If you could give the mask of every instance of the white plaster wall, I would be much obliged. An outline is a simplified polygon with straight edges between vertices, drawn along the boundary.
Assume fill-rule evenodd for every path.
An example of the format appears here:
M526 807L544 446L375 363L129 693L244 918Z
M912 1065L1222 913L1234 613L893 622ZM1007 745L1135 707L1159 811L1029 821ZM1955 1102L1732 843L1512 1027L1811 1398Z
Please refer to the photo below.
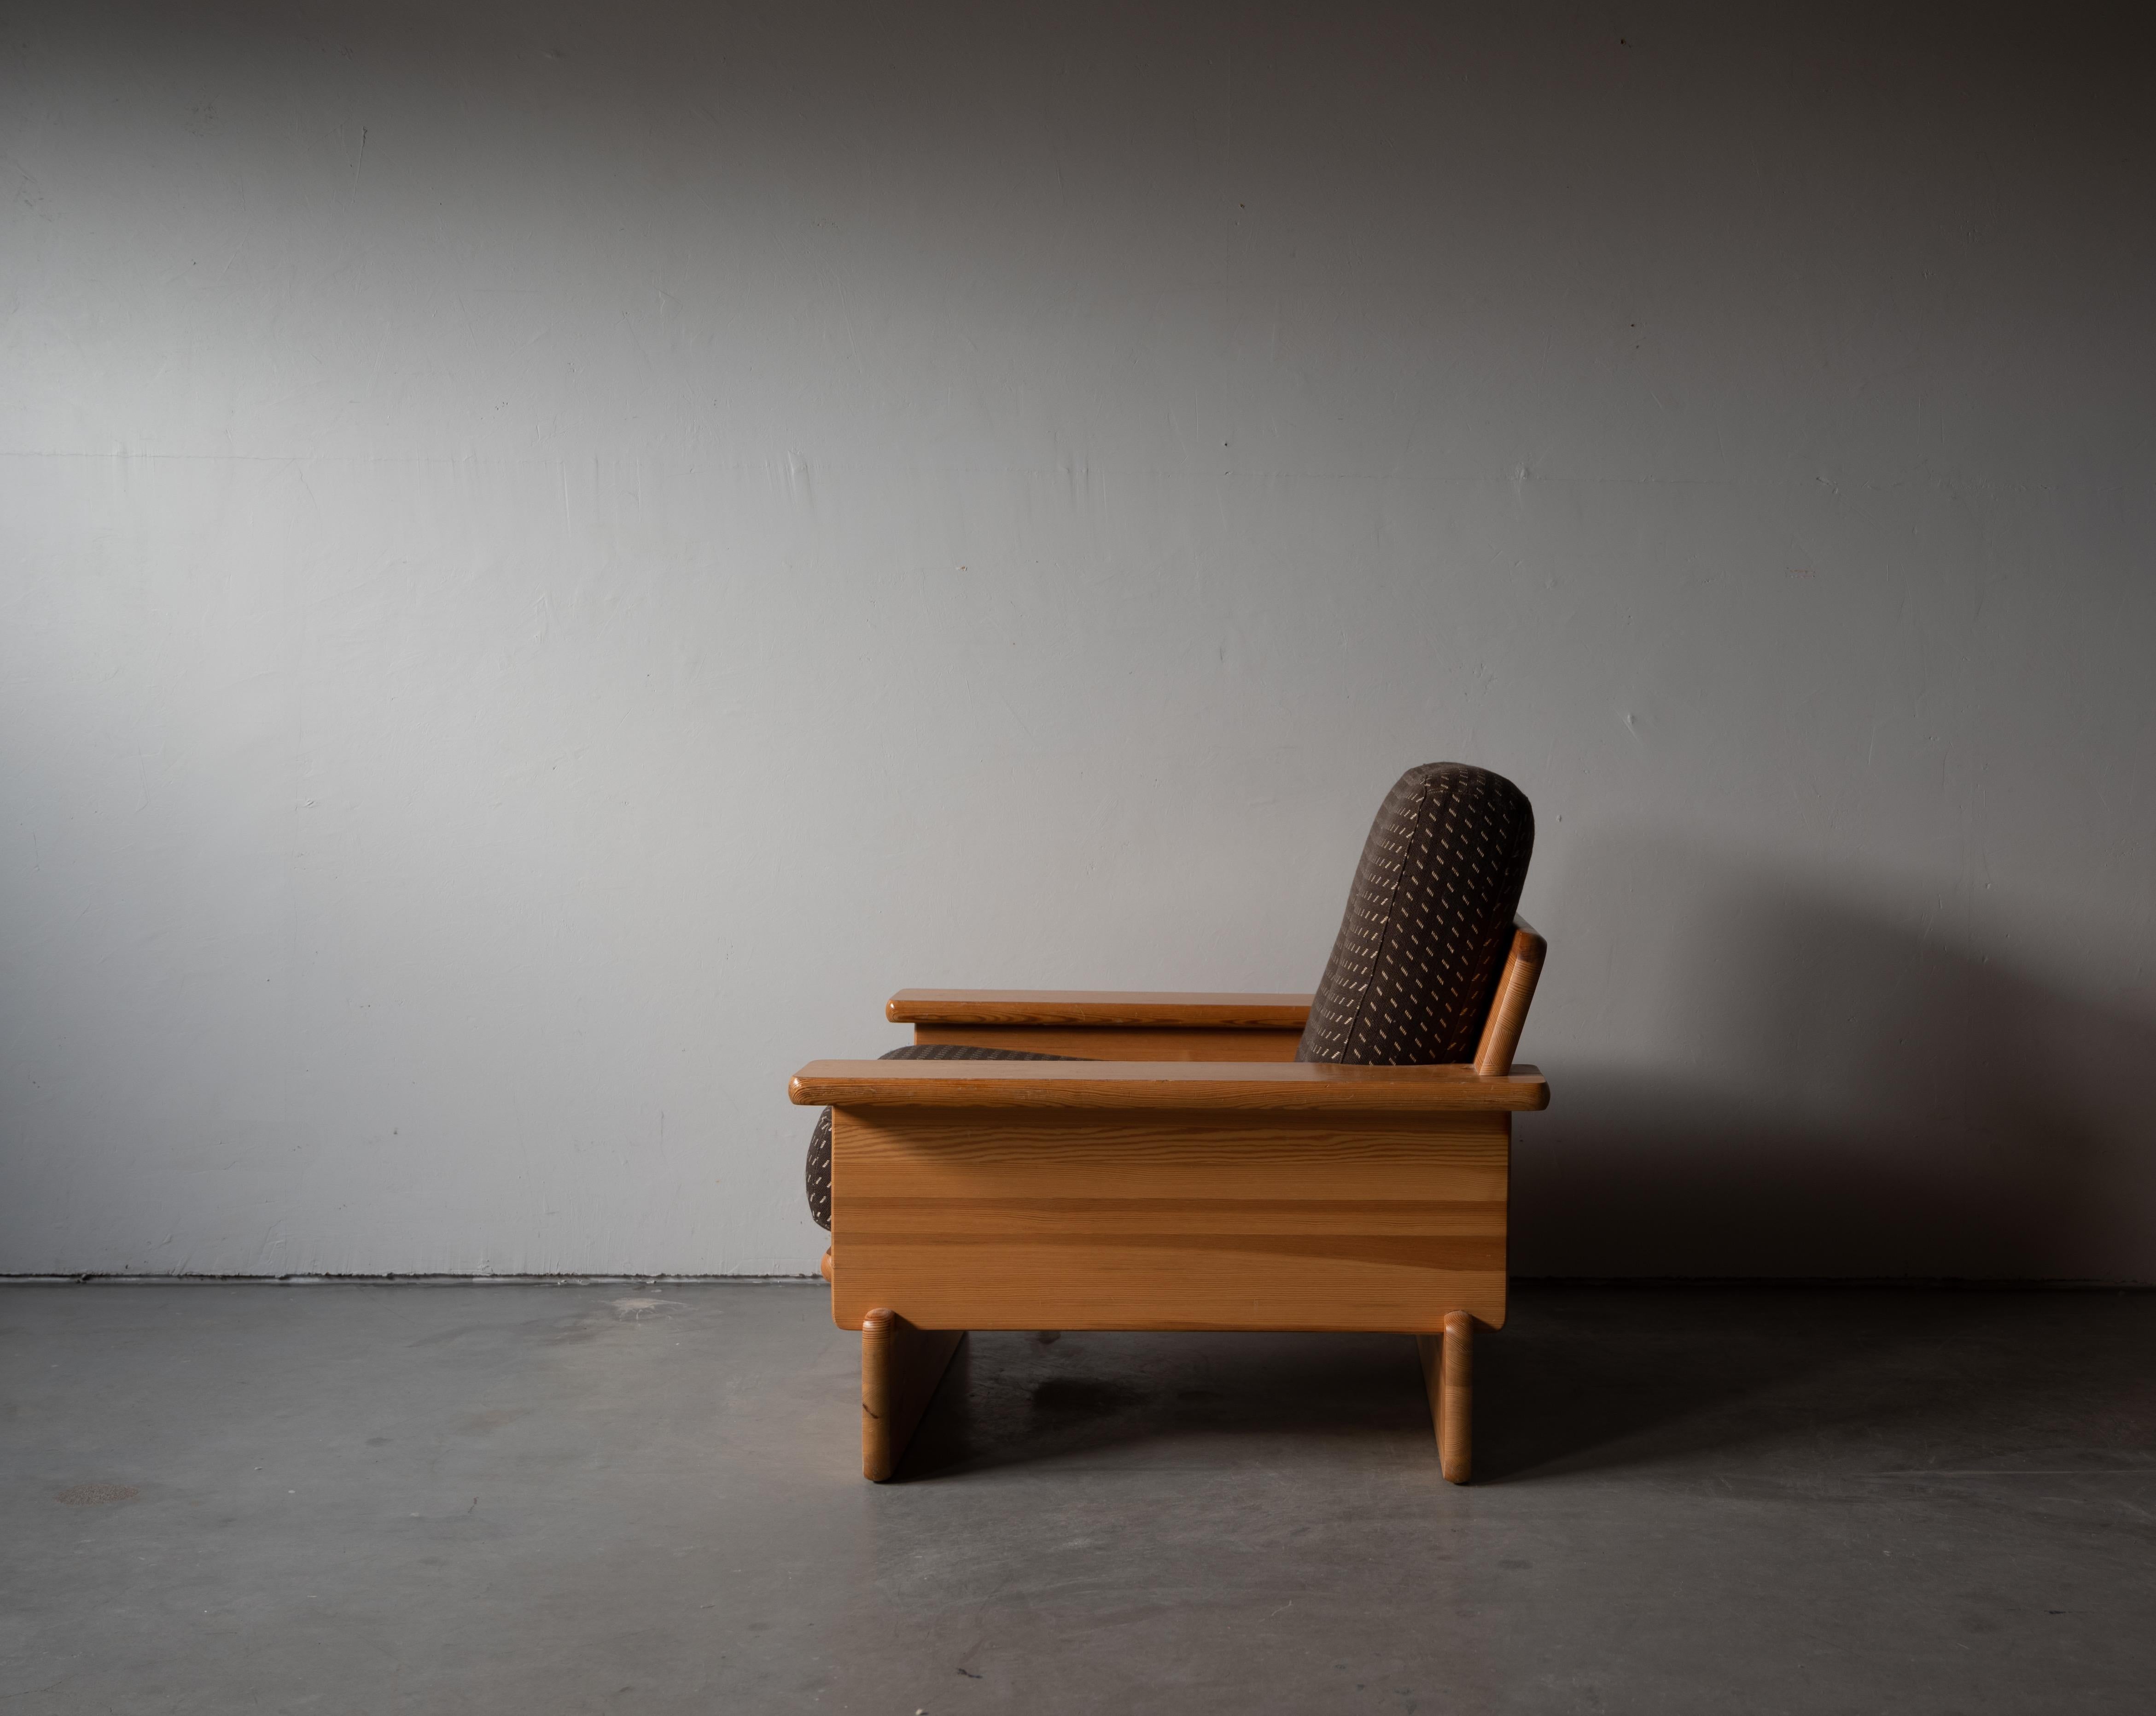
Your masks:
M1500 768L1535 799L1542 836L1525 906L1555 948L1528 1044L1558 1095L1520 1133L1516 1268L1532 1273L2156 1276L2151 758L2156 263L2143 47L2061 16L1825 8L694 6L41 4L0 22L0 1269L10 1272L803 1272L815 1261L785 1079L803 1059L892 1046L880 1001L904 984L1304 989L1316 980L1370 813L1401 768L1445 757Z

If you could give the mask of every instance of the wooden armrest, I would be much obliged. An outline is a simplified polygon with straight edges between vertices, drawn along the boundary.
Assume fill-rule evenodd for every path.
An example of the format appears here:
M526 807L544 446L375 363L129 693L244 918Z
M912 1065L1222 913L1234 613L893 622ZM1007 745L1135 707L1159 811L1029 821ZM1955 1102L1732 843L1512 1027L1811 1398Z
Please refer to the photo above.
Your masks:
M941 1025L1041 1025L1301 1030L1306 1022L1311 998L1308 994L994 990L906 989L898 991L886 1003L886 1017L891 1023Z
M789 1092L794 1104L867 1107L1439 1112L1540 1110L1548 1105L1548 1088L1537 1068L1523 1065L1501 1076L1483 1076L1467 1065L1389 1067L1304 1063L1094 1061L1051 1069L1039 1062L828 1061L812 1061L794 1076Z

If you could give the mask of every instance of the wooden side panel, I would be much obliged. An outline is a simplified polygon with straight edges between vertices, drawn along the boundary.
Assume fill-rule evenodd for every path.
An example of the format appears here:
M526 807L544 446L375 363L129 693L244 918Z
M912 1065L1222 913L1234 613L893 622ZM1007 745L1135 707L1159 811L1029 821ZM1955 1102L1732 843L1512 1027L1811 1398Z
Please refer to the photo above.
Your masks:
M915 1027L914 1040L921 1044L957 1044L1108 1061L1172 1061L1196 1062L1292 1061L1301 1040L1301 1031L1237 1029L921 1025Z
M840 1107L834 1117L834 1246L846 1254L832 1294L834 1320L849 1328L882 1307L923 1328L1441 1331L1445 1313L1465 1309L1493 1328L1505 1321L1510 1118L1502 1113L1343 1115Z

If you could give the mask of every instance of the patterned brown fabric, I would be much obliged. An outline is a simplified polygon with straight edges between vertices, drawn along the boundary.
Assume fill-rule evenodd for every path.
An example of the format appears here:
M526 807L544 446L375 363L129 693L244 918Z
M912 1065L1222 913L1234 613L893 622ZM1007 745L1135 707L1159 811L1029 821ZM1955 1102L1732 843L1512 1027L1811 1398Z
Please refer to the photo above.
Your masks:
M813 1131L806 1164L807 1195L812 1215L817 1225L827 1230L830 1229L831 1200L832 1111L827 1107L821 1114ZM1026 1060L1054 1061L1082 1058L957 1045L916 1045L894 1049L879 1058L888 1060Z
M1439 763L1409 769L1388 794L1367 840L1337 939L1313 1002L1297 1060L1379 1066L1455 1063L1472 1059L1494 992L1533 845L1532 805L1517 787L1502 776L1461 763Z

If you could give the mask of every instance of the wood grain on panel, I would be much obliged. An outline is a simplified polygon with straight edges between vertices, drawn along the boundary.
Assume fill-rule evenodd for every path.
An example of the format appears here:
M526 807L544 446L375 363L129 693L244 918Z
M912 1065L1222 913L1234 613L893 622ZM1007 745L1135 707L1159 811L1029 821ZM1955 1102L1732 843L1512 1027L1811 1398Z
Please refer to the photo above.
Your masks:
M1102 1061L1292 1061L1301 1040L1301 1031L1245 1029L921 1025L915 1026L914 1041L922 1044L959 1044Z
M880 1306L924 1327L1022 1329L1436 1330L1446 1309L1466 1308L1493 1328L1505 1320L1509 1117L1504 1114L1118 1112L840 1107L834 1116L834 1239L849 1255L833 1294L834 1320L850 1328Z
M791 1101L804 1105L1062 1109L1126 1109L1352 1113L1440 1113L1536 1110L1548 1106L1547 1087L1537 1069L1522 1065L1502 1077L1483 1077L1465 1065L1394 1067L1300 1063L1091 1062L1066 1066L1042 1062L818 1061L802 1068L791 1082Z
M964 1330L921 1328L886 1308L875 1308L862 1317L862 1438L864 1476L879 1482L893 1476L922 1415L965 1334Z
M1179 1027L1301 1030L1306 1021L1311 997L1308 994L1265 993L1065 991L907 989L896 992L886 1003L886 1017L892 1023Z

